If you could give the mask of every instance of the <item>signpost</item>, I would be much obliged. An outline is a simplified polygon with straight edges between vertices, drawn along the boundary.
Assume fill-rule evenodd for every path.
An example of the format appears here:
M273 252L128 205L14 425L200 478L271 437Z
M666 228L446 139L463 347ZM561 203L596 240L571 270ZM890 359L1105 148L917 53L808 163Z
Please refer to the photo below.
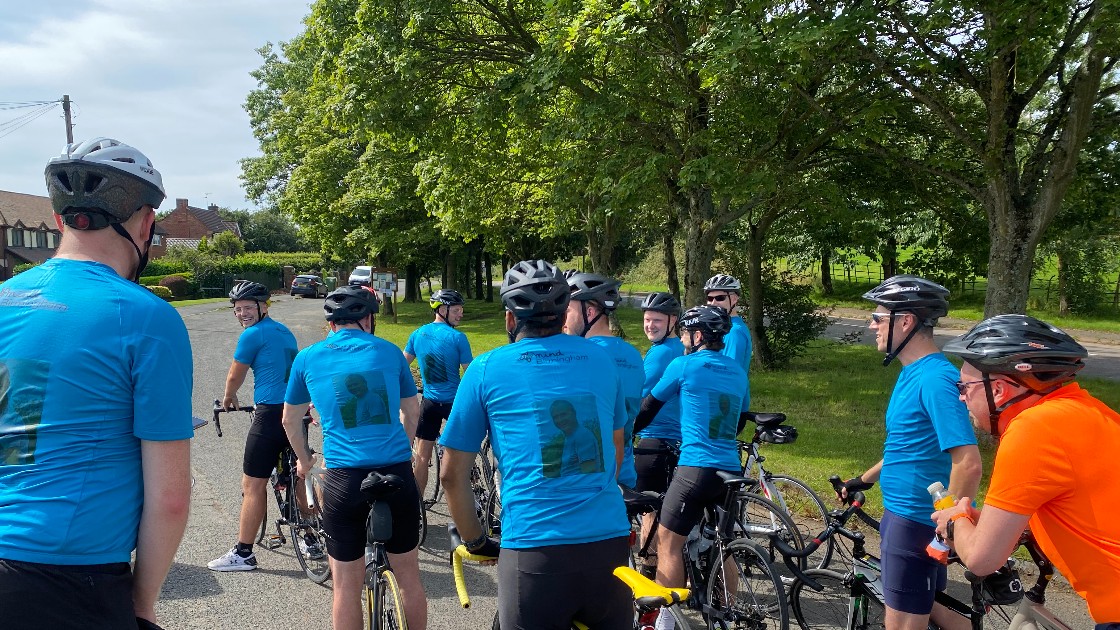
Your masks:
M395 305L395 295L397 291L398 281L397 269L393 268L373 268L371 271L371 286L376 293L385 296L384 300L389 302L393 317L394 324L397 323L397 317Z

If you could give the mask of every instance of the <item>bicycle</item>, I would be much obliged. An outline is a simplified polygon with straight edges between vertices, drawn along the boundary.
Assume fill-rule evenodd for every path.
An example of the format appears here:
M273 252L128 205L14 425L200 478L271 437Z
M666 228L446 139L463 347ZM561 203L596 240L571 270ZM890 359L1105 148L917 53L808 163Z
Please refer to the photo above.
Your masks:
M613 574L629 586L633 594L635 613L635 630L649 626L639 626L637 619L665 608L670 611L675 627L684 630L690 630L694 624L685 615L680 606L689 599L690 593L688 588L668 588L659 585L628 566L614 568ZM449 525L449 535L452 545L451 561L456 591L463 609L470 608L470 600L463 573L463 561L486 562L491 558L470 554L453 525ZM588 626L578 621L573 621L572 626L574 630L588 630ZM496 615L491 627L496 630L500 628Z
M304 481L297 476L295 452L289 447L282 451L269 479L278 510L278 517L274 522L276 534L268 534L269 520L267 510L262 520L256 543L270 550L274 550L288 543L283 528L288 527L296 558L308 579L317 584L323 584L330 576L330 567L326 552L326 537L319 512L322 497L317 475L313 473ZM245 406L234 409L223 409L220 400L215 399L213 410L213 421L218 437L222 437L219 414L236 411L253 412L254 406ZM305 429L312 421L309 413L304 419Z
M501 508L498 475L491 457L489 437L487 436L483 441L470 474L470 481L472 492L475 498L476 512L485 527L488 535L500 537L500 518ZM427 512L443 497L443 488L440 480L441 462L444 450L437 442L433 452L433 460L430 464L429 482L422 499L420 544L425 543L427 532Z
M802 540L809 540L813 533L823 530L827 523L829 511L822 500L805 482L792 476L772 473L763 466L767 458L759 453L761 444L792 444L797 438L797 428L784 424L786 417L784 413L762 413L748 412L746 417L756 424L751 441L738 441L744 476L758 481L758 493L777 504L792 519ZM833 542L828 540L806 559L808 568L827 568L833 555ZM773 522L775 528L781 523Z
M398 476L374 471L368 474L360 486L362 493L371 504L366 526L365 567L365 580L363 590L368 630L407 630L403 600L399 586L390 566L385 544L392 536L392 515L389 505L382 501L403 489L404 480Z
M786 558L786 564L798 575L790 590L789 604L795 619L802 629L837 628L852 630L876 630L884 628L885 607L880 580L880 560L866 551L863 532L849 530L846 525L853 515L877 530L878 522L862 511L866 496L858 492L846 498L847 508L830 512L828 526L803 551L791 550L778 540L776 544ZM1024 599L1018 575L1011 561L994 574L980 578L966 571L965 575L971 586L971 604L966 604L941 591L934 600L969 621L974 630L983 629L985 617L1016 630L1035 630L1040 627L1055 630L1071 630L1042 606L1045 588L1054 573L1028 533L1022 541L1042 571L1031 596ZM799 570L791 559L811 553L811 549L838 534L852 542L852 567L845 573L820 569ZM838 491L844 482L834 475L829 480ZM1018 610L1013 613L1010 607L1021 601Z

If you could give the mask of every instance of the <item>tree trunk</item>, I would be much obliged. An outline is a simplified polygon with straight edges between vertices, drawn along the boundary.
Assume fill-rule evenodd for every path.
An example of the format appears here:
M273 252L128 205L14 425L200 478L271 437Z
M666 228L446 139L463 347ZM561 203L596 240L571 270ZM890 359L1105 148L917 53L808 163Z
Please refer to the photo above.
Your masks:
M748 310L746 318L752 337L754 355L761 364L768 367L773 364L773 356L765 330L764 311L763 254L767 229L751 224L749 230L747 259L748 267Z
M493 279L492 258L490 252L484 252L484 261L486 273L486 295L485 300L490 303L494 302Z
M1034 211L1024 205L1016 209L1010 195L991 194L988 200L990 246L988 262L988 283L985 295L984 318L1007 313L1025 314L1036 248L1041 232L1037 227Z
M722 225L715 225L711 218L714 214L711 191L707 189L689 191L689 216L685 249L685 301L681 304L685 309L705 303L703 286L711 274L711 265L715 252L715 247Z
M420 280L416 263L408 263L406 267L405 290L404 301L412 303L420 300Z
M898 246L897 238L893 233L887 236L886 242L882 251L882 280L895 276L898 272L897 250Z
M826 296L830 296L834 294L834 289L832 279L831 260L832 248L823 248L821 254L821 272L822 294Z
M681 299L681 290L679 277L677 267L677 262L675 252L675 237L679 227L679 222L674 215L670 219L663 235L664 261L667 274L667 282L668 292L679 300Z
M442 283L442 288L447 289L458 289L457 268L457 258L454 253L448 252L444 258L444 269Z
M1059 250L1057 257L1058 290L1059 310L1059 314L1065 316L1069 316L1069 304L1067 292L1067 284L1066 277L1067 273L1065 267L1066 259Z
M483 243L479 239L474 261L475 285L475 299L483 299Z

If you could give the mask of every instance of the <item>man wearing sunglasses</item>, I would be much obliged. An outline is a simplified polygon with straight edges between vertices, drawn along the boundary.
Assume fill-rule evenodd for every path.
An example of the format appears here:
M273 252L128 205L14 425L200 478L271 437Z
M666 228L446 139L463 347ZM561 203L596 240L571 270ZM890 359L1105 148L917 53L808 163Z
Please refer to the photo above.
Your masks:
M978 576L999 570L1017 545L1021 533L1028 525L1042 550L1086 601L1099 630L1120 628L1120 481L1115 465L1120 456L1120 416L1073 382L1088 352L1065 332L1026 315L1001 315L986 320L945 346L944 351L964 359L957 387L977 427L1000 440L990 484L982 513L970 507L971 495L962 495L958 505L934 513L937 529L957 551L965 565Z
M845 482L844 494L871 488L877 481L881 483L884 513L881 523L882 577L888 630L924 630L931 618L940 628L953 627L954 615L933 602L936 592L946 588L946 569L924 551L936 533L929 515L932 503L926 487L935 482L945 483L956 496L973 496L982 475L982 464L966 408L960 403L955 385L957 371L934 344L933 329L938 319L948 313L947 288L919 277L902 275L892 277L862 296L876 305L869 327L874 333L878 351L885 353L884 367L897 358L903 367L895 384L886 413L887 436L881 461L862 474Z
M741 292L741 283L737 278L724 274L718 274L708 279L704 287L707 306L718 306L728 311L731 315L731 330L724 336L724 349L719 353L733 358L749 376L749 368L752 356L752 340L750 330L742 318L736 315Z

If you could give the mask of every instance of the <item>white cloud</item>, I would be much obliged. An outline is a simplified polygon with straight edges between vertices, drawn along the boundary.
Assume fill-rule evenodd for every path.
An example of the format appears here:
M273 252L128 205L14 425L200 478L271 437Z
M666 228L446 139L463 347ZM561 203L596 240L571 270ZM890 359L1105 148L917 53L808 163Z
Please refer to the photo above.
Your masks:
M0 11L0 101L54 100L68 93L74 103L76 140L99 135L115 137L145 152L163 175L169 199L186 196L197 206L208 200L223 206L248 207L238 179L238 160L258 153L242 103L256 83L248 73L261 63L255 50L266 43L287 40L299 33L308 8L304 1L230 0L164 1L110 0L61 0L15 9L8 2ZM58 154L66 139L59 109L0 139L0 189L43 195L42 169L49 157ZM28 110L2 110L1 124Z

